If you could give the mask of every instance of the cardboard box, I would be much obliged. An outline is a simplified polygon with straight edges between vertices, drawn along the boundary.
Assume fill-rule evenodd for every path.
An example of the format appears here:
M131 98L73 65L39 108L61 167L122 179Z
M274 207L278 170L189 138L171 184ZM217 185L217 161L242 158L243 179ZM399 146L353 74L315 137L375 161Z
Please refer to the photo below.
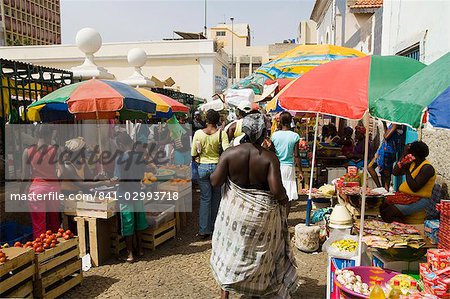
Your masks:
M441 270L450 267L450 250L438 249L429 249L427 252L427 259L428 263L430 263L432 270Z
M357 257L350 259L345 259L334 257L330 257L329 255L328 259L327 276L327 299L340 299L340 293L338 288L335 284L334 281L335 275L335 271L339 269L340 270L344 268L357 266L356 265L356 263Z
M410 273L419 273L419 260L415 261L403 261L395 260L387 256L383 255L378 252L373 252L372 258L371 265L375 267L381 267L379 268L389 269L401 273L405 272Z
M439 220L426 220L424 223L424 233L426 237L430 240L432 244L438 244L439 222Z

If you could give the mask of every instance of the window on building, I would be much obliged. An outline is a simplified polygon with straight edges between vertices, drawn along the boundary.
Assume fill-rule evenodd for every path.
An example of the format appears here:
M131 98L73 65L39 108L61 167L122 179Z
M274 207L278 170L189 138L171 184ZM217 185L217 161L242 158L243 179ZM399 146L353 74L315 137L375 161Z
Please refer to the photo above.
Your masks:
M217 31L216 34L216 36L226 36L226 32L224 31Z
M249 70L250 72L250 65L247 63L241 63L240 66L240 78L242 78L246 77L250 74Z
M418 61L420 61L420 47L419 43L417 43L397 53L396 55L408 57L414 59Z
M252 63L252 73L256 71L260 66L261 68L261 63Z

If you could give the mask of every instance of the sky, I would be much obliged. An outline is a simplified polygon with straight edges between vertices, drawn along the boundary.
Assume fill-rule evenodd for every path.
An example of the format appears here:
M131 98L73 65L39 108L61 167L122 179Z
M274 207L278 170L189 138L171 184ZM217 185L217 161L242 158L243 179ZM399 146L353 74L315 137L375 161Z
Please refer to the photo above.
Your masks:
M77 31L85 27L91 27L99 31L104 42L142 41L159 40L173 37L173 31L202 32L204 25L204 0L163 1L149 0L134 1L126 0L91 0L87 1L79 0L61 0L62 38L62 44L74 44ZM249 23L252 36L251 45L263 45L296 38L299 21L308 19L315 1L311 0L207 0L207 24L208 28L224 22L230 23L230 17L234 17L234 23Z

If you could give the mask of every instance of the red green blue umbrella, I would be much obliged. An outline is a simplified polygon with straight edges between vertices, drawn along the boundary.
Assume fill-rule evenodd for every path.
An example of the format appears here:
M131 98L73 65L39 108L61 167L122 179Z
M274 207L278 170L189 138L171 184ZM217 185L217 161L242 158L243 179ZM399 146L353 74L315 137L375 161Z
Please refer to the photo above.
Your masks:
M425 67L425 65L410 58L399 56L374 56L355 58L349 58L330 62L314 68L295 81L276 96L281 107L289 111L310 112L333 115L350 119L361 119L366 112L374 105L374 101L385 93L398 85Z
M370 110L371 114L377 115L381 118L399 123L408 125L414 128L419 128L422 122L424 113L427 120L433 127L440 128L450 129L450 52L449 52L405 81L376 100Z
M276 96L281 107L289 111L304 112L313 112L317 114L314 140L316 140L318 123L318 114L324 114L333 115L350 119L361 119L364 115L366 123L368 123L368 111L374 105L374 101L385 93L423 69L425 65L415 60L406 57L396 56L367 56L365 57L344 59L327 63L312 69L283 90ZM366 134L364 164L365 171L363 180L360 231L358 253L361 257L362 232L364 227L364 221L366 190L366 184L369 134ZM310 224L311 200L311 192L310 188L307 205L306 225ZM313 172L315 160L316 142L313 146L313 155L311 171ZM310 184L311 189L313 175L311 173Z
M69 85L56 90L30 105L27 109L27 115L29 120L34 121L53 121L66 120L75 117L75 119L110 119L118 117L121 119L147 119L149 114L155 113L157 105L133 88L121 82L106 80L92 79Z

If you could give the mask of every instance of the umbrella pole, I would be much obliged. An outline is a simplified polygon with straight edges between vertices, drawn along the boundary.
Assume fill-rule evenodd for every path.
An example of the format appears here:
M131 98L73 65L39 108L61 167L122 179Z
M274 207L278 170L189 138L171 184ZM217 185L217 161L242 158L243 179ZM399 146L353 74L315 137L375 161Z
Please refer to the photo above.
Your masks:
M363 183L362 188L361 213L360 211L360 225L358 243L358 255L357 264L361 266L362 250L362 241L364 230L365 207L366 203L367 176L368 162L369 140L369 115L367 111L364 117L364 123L366 130L365 140L364 161Z
M310 226L310 220L312 205L312 199L311 201L312 195L312 189L314 172L317 141L318 129L319 113L316 113L315 131L314 135L313 146L312 161L311 166L311 170L309 186L309 190L307 203L306 216L306 226Z
M94 99L96 114L96 122L98 138L99 148L100 153L100 157L102 157L103 149L101 137L100 127L99 123L99 119L97 105L97 99ZM100 173L104 174L103 162L100 158Z

